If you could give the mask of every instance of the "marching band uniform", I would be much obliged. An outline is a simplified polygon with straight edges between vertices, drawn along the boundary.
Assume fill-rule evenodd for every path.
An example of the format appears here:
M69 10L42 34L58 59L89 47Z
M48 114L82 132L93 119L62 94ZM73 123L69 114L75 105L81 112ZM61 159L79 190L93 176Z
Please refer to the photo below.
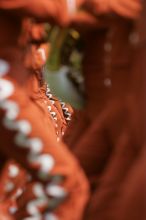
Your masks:
M89 1L87 5L88 9L93 15L97 17L97 26L84 34L85 42L83 65L83 73L85 77L86 101L86 105L77 122L72 130L71 136L68 140L72 150L76 155L89 178L91 185L92 194L88 209L85 214L85 220L95 220L100 219L104 220L127 219L137 219L137 213L144 213L139 215L141 220L145 219L145 213L143 208L146 196L144 189L140 187L146 183L145 177L141 175L139 182L136 182L136 178L135 174L143 163L143 158L140 163L141 165L137 165L137 161L145 147L145 97L145 52L146 54L145 45L146 41L145 26L144 25L146 4L139 1L108 1L100 1ZM135 185L127 196L128 189L130 183ZM138 16L142 7L144 11L140 19ZM138 200L132 203L132 197L139 198ZM143 196L139 196L139 190L143 191ZM132 170L135 165L135 172ZM122 208L121 204L126 204Z
M18 204L19 209L11 215L10 219L24 219L29 216L40 219L80 219L82 215L83 209L86 203L88 195L88 189L86 180L76 161L61 142L58 144L56 140L56 135L49 118L46 120L48 112L41 108L34 100L30 99L30 94L26 87L29 80L29 71L27 71L23 63L25 55L25 51L17 43L20 34L21 24L20 20L14 16L14 13L21 16L19 12L38 16L39 19L43 20L48 16L50 20L55 17L54 14L58 12L60 5L55 2L57 6L54 7L51 1L37 2L35 8L33 0L32 3L24 1L0 1L0 16L1 18L0 25L3 30L0 40L1 73L0 84L0 118L1 142L4 146L1 146L1 154L8 159L12 158L31 174L28 179L28 183L23 193L20 193ZM7 190L11 193L16 185L9 182ZM50 12L44 7L48 3ZM58 11L56 12L50 11L53 9ZM12 35L12 38L7 37ZM77 197L80 193L80 198ZM7 13L8 9L10 14Z

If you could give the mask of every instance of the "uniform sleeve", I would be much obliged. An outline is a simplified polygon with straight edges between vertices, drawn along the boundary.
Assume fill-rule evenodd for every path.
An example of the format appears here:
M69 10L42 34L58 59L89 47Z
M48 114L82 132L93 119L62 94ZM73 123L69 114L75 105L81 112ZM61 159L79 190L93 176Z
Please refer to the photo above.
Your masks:
M113 21L113 17L115 20L115 17L103 16L98 16L90 11L91 12L84 10L86 11L83 10L79 11L72 16L70 20L70 26L74 28L80 33L82 34L87 33L93 30L107 28L111 23L111 18Z
M83 4L84 0L53 0L55 1L49 0L41 0L37 1L33 0L1 0L0 3L0 8L16 12L21 16L26 15L32 16L41 21L47 21L55 23L62 25L66 25L68 22L70 16L76 12L77 8L81 6Z
M141 155L137 157L139 158L134 158L133 165L129 166L123 168L122 165L126 166L123 159L123 163L117 162L113 168L112 167L112 172L106 173L106 177L102 178L102 182L100 182L100 187L98 187L91 198L90 204L87 212L85 218L87 220L91 219L96 220L97 216L100 219L108 219L117 220L115 219L123 220L127 220L131 219L135 220L139 219L141 220L145 219L146 215L145 207L146 199L146 191L145 186L146 182L145 167L146 162L145 153L145 148ZM131 162L129 157L129 163ZM117 156L117 161L119 159ZM124 178L122 177L124 173ZM144 148L145 146L141 146ZM126 162L128 163L128 159ZM126 145L125 148L126 150Z
M87 0L85 3L85 8L91 12L92 13L96 15L101 15L116 14L120 16L132 19L137 19L139 16L142 9L142 6L141 1L137 0L128 0L130 1L122 0L90 0L92 1Z
M58 147L56 137L50 128L49 128L44 116L38 106L28 99L25 92L18 85L8 78L0 78L0 122L1 144L0 150L2 154L4 154L9 158L13 158L25 168L30 174L33 183L29 186L28 191L29 193L25 192L26 196L24 200L26 203L22 207L27 210L20 215L22 220L23 213L25 213L24 217L33 216L31 217L39 216L41 220L47 215L46 210L48 210L48 215L58 211L58 218L62 220L76 220L80 219L88 196L88 188L86 180L76 161L75 160L64 145L60 143ZM81 198L77 198L79 194ZM20 219L19 215L16 219Z
M105 28L109 27L115 20L118 17L122 17L127 18L131 20L136 19L138 18L142 9L141 1L137 0L132 0L128 1L122 0L102 0L104 1L98 0L86 0L83 6L83 11L79 11L72 16L71 21L71 26L72 26L78 29L78 31L90 31L90 29Z

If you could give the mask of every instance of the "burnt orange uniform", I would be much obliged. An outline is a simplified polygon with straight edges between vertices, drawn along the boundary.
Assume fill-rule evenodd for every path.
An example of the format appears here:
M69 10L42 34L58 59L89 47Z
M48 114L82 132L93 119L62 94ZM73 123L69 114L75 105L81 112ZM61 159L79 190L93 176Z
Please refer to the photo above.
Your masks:
M128 219L137 219L138 213L141 220L145 219L145 215L144 206L146 195L144 188L141 188L146 182L143 174L138 182L136 174L144 162L141 156L145 148L145 96L145 75L146 51L144 46L146 42L145 23L145 13L146 7L145 3L142 4L138 1L106 1L100 1L89 1L88 9L97 19L97 25L88 30L86 27L87 32L83 36L85 40L85 44L83 64L83 71L85 78L86 105L84 111L80 114L77 122L74 126L75 132L72 130L70 141L72 150L78 158L81 164L89 178L93 194L89 203L89 208L85 214L85 219L91 220L95 220L99 219L103 220ZM142 16L138 18L138 14L142 7L144 11ZM143 196L139 196L139 189L141 189ZM141 165L136 165L139 159ZM138 201L132 201L132 197ZM83 19L79 21L83 24ZM133 185L132 190L130 184ZM143 156L145 159L145 152Z
M43 70L49 51L49 46L48 42L45 42L45 25L43 24L34 22L30 19L25 19L22 26L22 34L20 38L21 45L27 47L25 60L26 66L32 73L29 79L28 85L27 86L27 90L30 91L30 98L34 100L37 103L43 108L47 109L48 113L49 114L45 116L47 121L50 117L50 124L53 124L52 129L54 126L54 131L56 134L56 138L58 142L61 139L66 129L68 123L71 119L71 112L67 109L71 108L65 104L52 95L50 90L47 84L45 83L43 75ZM10 160L3 168L1 175L1 193L0 198L4 201L8 201L9 204L7 212L14 213L18 209L17 204L17 199L21 194L26 186L28 179L26 171L15 162ZM10 193L5 191L6 186L10 183L16 186ZM14 175L10 172L15 173Z
M57 99L51 92L49 86L45 81L44 70L44 65L47 61L48 55L50 48L50 44L46 41L45 24L37 23L33 21L30 19L25 19L23 25L24 27L22 32L22 36L20 40L23 44L27 46L26 57L25 59L26 67L32 72L30 81L28 85L28 89L30 93L31 98L41 103L46 104L46 108L49 112L48 117L52 116L52 122L53 122L58 140L62 138L62 134L64 134L67 124L71 119L72 114L66 104Z
M61 142L59 145L56 140L56 136L53 125L49 118L46 120L48 112L30 98L29 93L26 88L26 84L29 80L29 73L26 69L23 62L25 56L25 52L18 44L18 40L21 28L21 23L18 17L14 17L14 12L19 13L20 11L29 14L31 13L30 0L28 3L23 1L0 1L0 16L1 18L0 25L3 30L0 40L0 68L0 112L1 154L8 159L13 158L27 170L29 174L27 186L22 194L20 193L18 204L19 204L19 210L13 213L13 211L10 213L11 219L23 219L30 216L36 219L47 219L51 218L56 219L80 219L82 214L83 209L87 199L88 189L86 180L76 161ZM33 10L32 15L36 13L39 18L44 19L44 13L41 15L41 3L35 7L39 11ZM14 190L15 186L12 182L8 182L8 186L5 190L10 193ZM45 20L48 14L49 20L52 14L47 11L45 18ZM50 10L51 8L51 4L48 0L43 2L50 4ZM10 9L11 13L7 14L7 9ZM54 11L58 8L54 7ZM42 2L43 8L46 11ZM16 169L13 167L17 174Z

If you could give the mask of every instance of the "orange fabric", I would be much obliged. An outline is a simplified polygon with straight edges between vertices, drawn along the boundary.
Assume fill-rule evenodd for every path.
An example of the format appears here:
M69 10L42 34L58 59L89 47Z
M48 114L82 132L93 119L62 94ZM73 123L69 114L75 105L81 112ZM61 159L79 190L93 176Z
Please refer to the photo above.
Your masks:
M115 162L113 169L109 164L109 169L104 173L99 182L99 188L95 190L90 202L89 207L88 214L86 213L85 219L96 219L98 216L102 219L110 219L114 220L118 219L122 220L129 219L133 219L135 220L139 218L141 220L145 219L146 215L145 207L146 197L145 185L146 183L146 177L144 173L146 156L145 153L145 146L142 147L144 148L139 151L141 152L134 152L138 155L133 157L133 161L128 159L126 150L123 149L123 153L125 156L126 163L122 164L125 166L125 164L129 164L129 168L128 166L124 168L121 163L121 167L118 167L120 163L115 161L114 157L111 158L110 163L112 163L112 158ZM110 173L110 169L117 172L117 174L114 172ZM118 161L118 151L116 156ZM109 176L112 175L112 178ZM132 155L132 150L131 153ZM120 160L121 161L121 157Z
M52 24L53 22L64 26L65 24L66 26L68 22L72 13L70 13L70 9L67 7L71 7L68 4L67 0L54 1L48 0L37 1L37 2L34 0L29 1L27 0L19 0L21 1L15 0L10 0L12 1L6 0L1 0L0 3L0 8L4 9L5 10L15 10L21 16L25 15L32 16L38 18L38 20L43 21L50 21ZM84 0L75 0L73 3L73 1L69 3L70 4L75 4L77 8L81 6L84 2Z
M146 159L145 150L145 113L146 109L145 102L145 77L146 51L143 46L146 42L145 21L146 6L143 2L143 13L139 20L135 22L130 19L126 19L128 14L134 14L130 18L136 19L139 11L138 5L136 15L130 9L129 12L125 10L123 18L122 14L115 10L116 14L121 16L110 16L109 11L102 16L97 17L98 25L94 28L89 29L81 35L85 41L83 64L83 72L85 80L86 104L84 110L78 113L78 119L70 128L70 137L67 142L72 150L78 158L88 177L91 185L92 195L89 203L89 207L86 209L84 219L89 220L95 220L100 219L104 220L129 219L137 219L138 217L142 220L145 219L146 212L143 207L145 202L146 194L143 186L146 184L145 176L143 172L144 160ZM98 7L91 6L93 16L102 14ZM130 5L133 1L127 1L124 6ZM137 181L137 173L139 173L139 181ZM113 1L118 4L123 1ZM141 196L138 194L141 190Z
M27 45L28 49L26 53L25 64L27 68L31 70L32 74L32 76L29 83L28 88L30 90L30 94L32 98L46 105L46 109L47 109L50 115L51 112L52 118L56 121L54 124L57 136L60 140L64 133L67 126L68 121L72 120L71 119L72 111L73 111L71 107L60 101L55 97L52 94L49 88L45 83L45 80L43 74L43 68L48 58L50 45L44 38L45 34L45 25L41 23L32 22L30 19L25 19L23 25L22 37L20 39L21 43ZM34 42L30 44L29 42ZM43 42L44 40L44 43L40 43Z
M82 33L85 32L90 31L88 30L93 29L99 26L100 24L97 18L91 14L85 11L81 10L80 10L73 16L72 17L70 22L70 26L75 27L78 31Z
M14 218L7 213L7 209L6 204L2 205L4 204L0 204L0 214L1 220L7 220L5 219L10 220L14 220Z
M142 9L141 5L141 1L139 0L128 0L130 1L122 0L105 0L99 1L101 0L87 0L85 4L86 6L85 8L91 12L96 15L103 15L109 13L115 13L121 16L129 18L138 18L140 13Z
M0 149L1 151L1 155L9 160L13 159L27 171L31 176L27 185L24 183L25 190L18 200L17 204L19 209L12 216L16 219L22 219L27 216L39 216L40 214L41 219L50 215L56 215L63 220L73 219L74 220L81 219L84 207L88 198L88 185L86 179L77 162L62 143L57 143L56 136L52 119L45 104L43 103L44 99L35 101L26 86L30 78L30 73L24 66L24 59L26 52L18 46L18 38L21 28L20 22L18 26L15 26L15 20L11 19L13 17L6 16L6 12L8 11L2 10L0 26L4 28L3 36L0 39L0 55L2 63L7 63L8 69L6 72L1 73L0 84L0 122L1 143L3 144ZM6 2L0 1L0 8L19 9L19 1L17 5L13 5L13 1ZM10 31L13 37L11 41L7 35ZM37 82L35 80L31 82L35 84L34 89L38 88ZM10 190L13 195L13 188L10 183ZM14 182L18 184L20 180L16 178ZM8 196L8 201L12 199L12 195ZM37 201L37 206L34 207L34 200ZM54 193L53 187L58 190ZM4 176L4 182L8 178ZM3 170L5 175L8 171ZM6 206L6 199L3 204ZM26 177L22 180L26 181ZM24 8L22 7L22 12ZM52 15L47 15L48 17ZM19 184L16 188L20 186Z
M17 83L12 83L11 78L7 77L6 79L2 78L1 82L7 83L14 86L14 92L5 100L1 95L1 135L2 133L1 141L5 146L5 148L1 148L1 152L9 157L13 157L17 161L24 167L31 172L32 176L36 178L40 182L47 182L43 185L48 187L51 180L56 177L60 174L64 180L61 180L62 187L66 188L66 192L70 194L68 201L63 206L64 211L61 210L59 211L60 219L80 219L82 213L78 210L83 210L84 197L84 193L87 189L87 185L86 184L82 173L79 174L79 167L65 147L60 143L61 146L58 148L56 140L55 135L48 125L47 126L46 118L33 101L31 101ZM27 203L34 198L33 191L29 190L36 186L35 184L31 184L25 192L26 196L26 202L23 195L23 205L21 209L16 214L16 220L21 218L27 214L22 210L26 208ZM34 150L30 148L25 146L26 141L17 138L21 135L26 138L26 140L33 140L33 138L38 139L38 144L43 144L42 149ZM10 110L8 105L18 105L19 110L18 117L16 114L16 120L8 119L6 115ZM31 126L31 131L28 132L28 138L27 135L27 130L21 131L22 130L13 125L19 123L19 122ZM41 158L41 157L48 158L48 164L50 158L50 168L47 166L45 169L45 164ZM76 207L77 212L76 215L74 210L71 215L72 205L73 203ZM83 195L79 200L76 196L79 192ZM48 201L43 209L43 213L45 207L48 208ZM3 123L4 117L7 122L5 125ZM27 195L29 191L29 199L27 201ZM7 135L9 135L9 140L6 139ZM56 203L55 208L58 202L55 198ZM4 115L2 110L6 111ZM44 192L48 198L46 193L44 187ZM1 84L1 92L3 88ZM74 173L77 173L75 178ZM36 117L37 115L37 124L36 121ZM80 187L83 189L80 191ZM74 202L77 198L78 202L76 201ZM76 188L77 184L79 186ZM8 150L11 148L11 151ZM32 153L37 152L34 154Z

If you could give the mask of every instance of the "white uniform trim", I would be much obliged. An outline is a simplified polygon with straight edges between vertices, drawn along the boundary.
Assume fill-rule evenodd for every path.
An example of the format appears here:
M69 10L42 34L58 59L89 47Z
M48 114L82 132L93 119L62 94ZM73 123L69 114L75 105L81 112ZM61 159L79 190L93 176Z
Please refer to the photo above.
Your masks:
M77 9L76 4L76 0L66 0L67 3L68 13L71 14L75 13Z
M10 64L9 66L8 62L4 61L6 60L0 59L0 77L4 76L5 75L9 72L10 68Z

